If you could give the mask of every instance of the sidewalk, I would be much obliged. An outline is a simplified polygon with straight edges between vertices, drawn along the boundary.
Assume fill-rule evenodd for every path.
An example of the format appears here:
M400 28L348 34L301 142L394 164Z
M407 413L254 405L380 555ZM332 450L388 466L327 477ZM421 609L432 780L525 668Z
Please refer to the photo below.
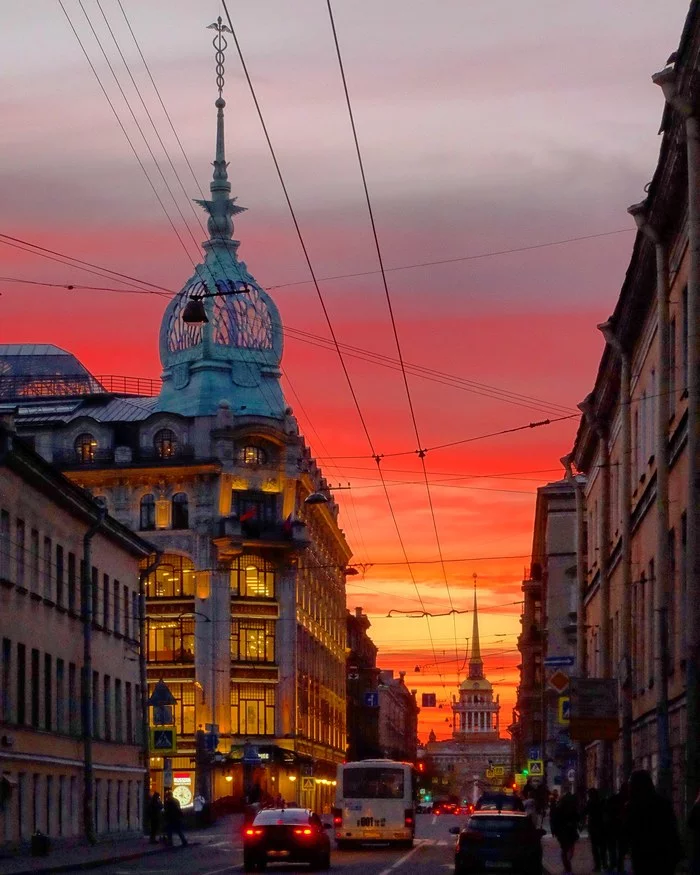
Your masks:
M71 843L66 842L54 847L46 857L32 857L28 848L23 848L12 855L2 856L0 851L0 875L34 875L94 869L104 865L119 863L157 854L179 855L181 851L177 838L175 847L171 848L160 842L154 845L150 844L148 836L131 836L124 838L103 838L94 847L78 841ZM236 835L243 817L234 815L220 818L214 826L204 830L191 830L186 833L187 841L193 846L212 843L221 839L222 835Z
M561 854L558 842L552 835L548 834L542 838L543 858L543 867L547 875L561 875L564 871L561 860ZM589 875L593 870L593 859L590 846L590 842L587 836L583 836L577 841L573 859L573 875Z

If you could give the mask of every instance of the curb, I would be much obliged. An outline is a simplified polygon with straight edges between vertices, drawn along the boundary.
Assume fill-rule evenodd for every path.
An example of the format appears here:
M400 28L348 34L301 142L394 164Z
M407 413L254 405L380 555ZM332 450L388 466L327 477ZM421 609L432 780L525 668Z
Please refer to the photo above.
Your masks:
M110 865L117 864L180 849L167 847L152 849L146 849L112 857L66 863L38 868L34 868L12 872L11 875L49 875L49 873L60 873L78 871L85 871ZM188 842L188 847L197 847L201 843L195 842Z

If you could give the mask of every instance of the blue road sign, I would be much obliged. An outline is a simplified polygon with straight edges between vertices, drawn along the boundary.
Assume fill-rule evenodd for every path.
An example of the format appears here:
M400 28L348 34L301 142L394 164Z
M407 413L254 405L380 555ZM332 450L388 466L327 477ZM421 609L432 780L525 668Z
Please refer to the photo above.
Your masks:
M575 658L572 656L552 656L544 658L544 666L552 668L555 667L572 667L575 663Z
M532 747L528 748L528 760L540 760L540 749L537 745Z
M365 707L371 708L375 708L379 706L379 695L377 691L368 691L364 693L364 703Z
M209 752L213 752L217 749L219 741L218 735L212 732L207 732L205 736L205 749Z

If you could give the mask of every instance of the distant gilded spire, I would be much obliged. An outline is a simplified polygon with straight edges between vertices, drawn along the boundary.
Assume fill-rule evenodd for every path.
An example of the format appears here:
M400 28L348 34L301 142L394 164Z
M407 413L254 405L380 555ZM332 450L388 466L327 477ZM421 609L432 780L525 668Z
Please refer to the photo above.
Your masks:
M232 216L242 212L246 209L235 204L236 198L230 198L231 188L227 171L228 164L225 157L224 110L226 103L222 95L225 83L224 74L224 63L227 44L224 33L232 33L219 16L216 22L207 27L217 31L213 41L216 60L216 81L219 95L215 102L217 113L216 147L213 176L210 184L211 200L194 200L197 204L203 207L209 214L208 227L211 242L219 242L230 241L233 234L233 225Z
M476 573L474 579L473 625L471 653L469 663L469 679L483 679L484 675L483 670L483 661L481 657L478 620L477 598L476 587Z

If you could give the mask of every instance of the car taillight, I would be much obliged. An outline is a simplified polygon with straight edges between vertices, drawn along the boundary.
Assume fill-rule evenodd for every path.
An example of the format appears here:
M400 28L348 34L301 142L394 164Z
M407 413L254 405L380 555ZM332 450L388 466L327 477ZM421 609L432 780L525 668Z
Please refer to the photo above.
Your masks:
M404 816L404 823L405 827L411 827L414 822L413 810L406 810Z
M245 830L245 835L250 837L255 836L259 836L263 834L263 830L259 828L249 828Z
M332 811L333 823L336 827L342 825L343 820L342 815L342 809L337 808L333 808Z
M313 834L313 830L309 828L297 828L293 830L295 835L310 836Z

